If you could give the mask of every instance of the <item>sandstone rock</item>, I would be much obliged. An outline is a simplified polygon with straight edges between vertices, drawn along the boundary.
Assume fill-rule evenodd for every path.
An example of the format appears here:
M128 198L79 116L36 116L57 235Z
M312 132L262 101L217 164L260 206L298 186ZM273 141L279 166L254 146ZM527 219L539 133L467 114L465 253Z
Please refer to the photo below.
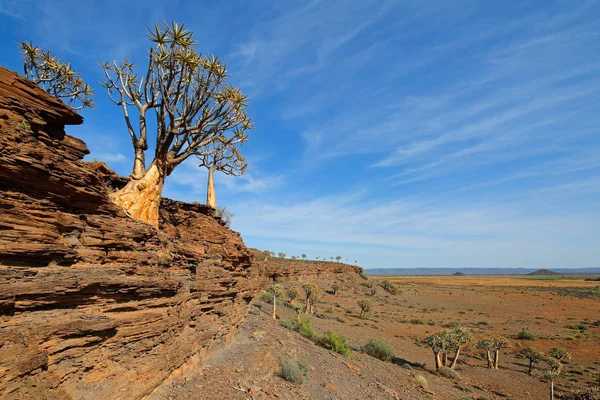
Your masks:
M259 285L259 268L252 263L253 257L238 234L227 229L212 216L212 208L164 199L161 210L160 231L128 217L107 198L109 192L124 184L124 180L108 169L105 164L81 161L88 150L84 142L65 134L64 124L82 124L82 118L71 109L16 74L0 67L0 399L138 399L149 393L192 356L201 357L207 347L219 340L228 338L246 315L248 306Z

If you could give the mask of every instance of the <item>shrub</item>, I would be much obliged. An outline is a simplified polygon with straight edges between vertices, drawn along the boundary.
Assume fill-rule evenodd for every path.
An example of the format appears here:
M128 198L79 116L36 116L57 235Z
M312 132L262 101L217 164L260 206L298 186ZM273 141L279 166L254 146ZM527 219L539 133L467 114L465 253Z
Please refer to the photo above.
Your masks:
M394 357L394 353L390 346L386 343L379 339L370 339L366 345L362 347L362 351L367 354L371 356L379 359L383 361L392 361Z
M339 335L330 330L329 330L324 334L316 337L315 343L327 349L346 356L350 354L350 348L344 335L340 334Z
M310 320L307 316L306 318L295 317L283 322L282 321L282 325L288 329L292 330L309 339L312 339L314 336L314 331L311 325Z
M425 389L428 387L428 383L426 378L424 376L420 375L414 375L412 379L417 385L424 389Z
M421 319L412 319L409 321L411 324L418 325L424 325L425 323L425 321Z
M536 340L536 336L532 333L526 328L523 328L522 331L517 334L517 339L524 340Z
M456 371L447 367L441 366L440 368L436 370L436 374L443 377L450 379L460 380L460 374Z
M386 290L389 293L393 295L397 294L398 293L398 289L397 286L390 282L386 280L381 282L381 285L385 291Z
M260 298L261 301L271 304L273 303L273 293L269 291L266 291L268 292L263 293Z
M307 375L308 369L306 365L295 360L282 357L280 359L280 374L286 381L299 384L303 383L306 375Z

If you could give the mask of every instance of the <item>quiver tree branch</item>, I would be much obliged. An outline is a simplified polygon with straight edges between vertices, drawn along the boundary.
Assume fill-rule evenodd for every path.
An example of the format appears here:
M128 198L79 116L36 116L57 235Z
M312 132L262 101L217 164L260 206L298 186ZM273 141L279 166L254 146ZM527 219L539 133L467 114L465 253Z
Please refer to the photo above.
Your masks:
M92 100L93 90L68 63L64 63L51 54L50 51L44 51L30 43L21 40L19 44L24 62L24 75L49 94L60 99L77 111L86 107L93 108L94 104Z

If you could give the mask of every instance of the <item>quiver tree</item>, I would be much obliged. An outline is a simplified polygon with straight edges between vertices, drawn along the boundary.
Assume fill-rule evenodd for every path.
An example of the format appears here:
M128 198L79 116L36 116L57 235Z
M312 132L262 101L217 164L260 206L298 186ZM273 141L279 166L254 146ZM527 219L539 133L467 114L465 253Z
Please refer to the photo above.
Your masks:
M298 290L295 288L288 288L286 292L287 296L290 299L290 303L293 303L294 299L296 299L298 295Z
M371 301L367 299L361 299L357 301L357 303L361 310L360 315L361 318L363 318L365 314L370 312L373 308L373 305Z
M499 365L499 354L500 350L506 348L510 348L510 343L507 338L506 338L502 336L496 336L491 339L491 342L494 353L494 361L493 368L497 370Z
M449 348L455 352L455 353L449 366L452 370L455 368L459 355L462 349L473 341L473 333L467 328L459 326L450 331L450 343Z
M285 253L281 252L280 253L279 251L278 256L280 259L285 259L286 255Z
M562 363L558 360L552 357L548 357L546 360L547 366L546 370L544 372L544 377L550 384L550 400L554 400L554 382L556 378L561 374L562 370Z
M277 298L280 294L281 292L281 288L279 284L275 283L276 284L272 284L269 288L269 292L272 294L273 300L272 318L276 320L276 304Z
M444 350L445 346L444 338L443 336L443 332L439 332L429 336L425 338L423 342L429 346L432 350L434 354L435 367L437 371L442 365L440 355L443 350Z
M424 341L427 345L431 347L434 353L436 369L442 366L446 367L448 359L447 353L450 348L452 340L451 339L451 333L447 331L442 331L431 335L425 338Z
M482 349L486 351L486 356L487 364L488 368L493 369L494 365L492 357L492 353L494 352L494 345L491 339L487 338L486 338L479 340L476 345L477 348Z
M304 254L301 254L302 259L305 260L306 260L307 256L307 255L303 253Z
M216 194L214 186L214 175L215 171L219 171L227 175L240 176L244 174L247 164L238 147L239 143L234 135L232 142L222 141L225 138L221 138L210 144L203 149L199 158L201 162L199 166L208 168L207 196L206 205L216 209Z
M262 252L265 258L264 257L264 262L266 262L271 256L271 252L269 250L265 250Z
M121 63L101 63L106 79L103 83L111 100L122 109L128 132L132 141L135 155L132 174L126 186L111 195L112 200L127 211L131 216L158 226L158 211L165 179L179 165L191 156L203 157L214 152L218 144L234 145L243 143L247 138L247 133L253 126L246 112L248 98L238 89L227 83L228 76L225 65L217 58L200 54L194 49L196 42L193 38L193 33L174 23L170 26L165 23L161 29L155 22L154 29L149 29L148 37L153 45L148 52L148 65L141 77L137 75L134 64L126 60ZM152 110L156 117L155 151L150 166L146 168L145 154L149 147L147 113ZM130 108L137 114L138 123L135 127L130 117Z
M339 283L335 282L336 283L333 283L331 287L332 287L332 291L334 295L337 295L341 287Z
M535 364L544 359L545 356L544 353L532 347L527 347L519 350L516 354L518 358L526 359L529 362L528 367L528 374L531 375L533 370L534 364Z
M307 314L311 311L312 307L312 304L316 301L318 294L318 289L314 284L308 283L309 284L304 284L302 287L305 292L306 297L305 300L305 314Z
M24 63L24 76L33 82L49 94L63 101L74 109L79 110L87 107L92 109L94 104L92 100L93 91L91 87L83 81L79 73L75 72L68 63L64 63L51 54L50 51L44 51L30 43L21 40L18 45L21 50Z
M565 349L560 347L552 347L548 352L548 356L549 356L561 362L572 359L571 358L571 354Z

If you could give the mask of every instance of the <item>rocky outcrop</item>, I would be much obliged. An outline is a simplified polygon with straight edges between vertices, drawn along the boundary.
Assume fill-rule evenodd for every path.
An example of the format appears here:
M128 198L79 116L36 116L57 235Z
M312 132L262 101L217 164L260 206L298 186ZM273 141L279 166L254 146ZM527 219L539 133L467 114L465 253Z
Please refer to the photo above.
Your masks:
M309 260L298 260L282 259L271 257L265 260L264 256L260 250L252 249L258 264L263 268L261 275L265 278L266 284L274 282L318 282L324 280L335 280L355 277L363 273L363 269L360 267L336 262L332 262Z
M138 399L149 393L174 370L193 357L199 358L208 346L231 335L246 315L248 304L259 286L258 269L252 265L252 256L238 234L227 229L211 215L212 209L164 199L159 230L132 219L108 200L108 193L124 181L101 163L88 163L81 160L88 151L84 142L65 134L64 125L82 123L82 118L68 107L10 71L0 67L0 399Z

